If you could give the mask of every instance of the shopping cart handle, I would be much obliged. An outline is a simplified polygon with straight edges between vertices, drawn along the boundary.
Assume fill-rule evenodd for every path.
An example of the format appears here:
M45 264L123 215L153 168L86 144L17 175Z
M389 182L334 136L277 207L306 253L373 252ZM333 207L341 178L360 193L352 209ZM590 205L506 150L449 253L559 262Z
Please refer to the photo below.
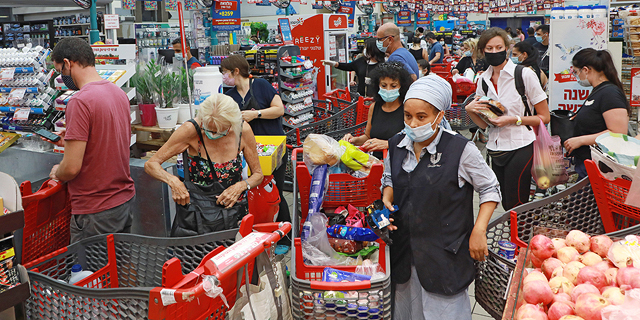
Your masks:
M367 280L368 281L348 282L334 282L314 281L310 281L310 287L315 290L332 291L338 290L343 291L351 291L367 289L371 289L371 282Z
M62 190L65 185L61 182L55 181L49 179L43 183L43 186L35 193L23 197L22 201L24 205L33 201L45 199Z

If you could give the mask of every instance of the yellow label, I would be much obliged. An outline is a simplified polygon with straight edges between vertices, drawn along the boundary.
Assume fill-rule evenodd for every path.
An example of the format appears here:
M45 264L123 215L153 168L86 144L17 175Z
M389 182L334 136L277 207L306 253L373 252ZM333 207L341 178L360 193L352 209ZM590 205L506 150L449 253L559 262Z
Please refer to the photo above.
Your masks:
M0 261L15 256L15 251L13 247L1 253L0 254Z

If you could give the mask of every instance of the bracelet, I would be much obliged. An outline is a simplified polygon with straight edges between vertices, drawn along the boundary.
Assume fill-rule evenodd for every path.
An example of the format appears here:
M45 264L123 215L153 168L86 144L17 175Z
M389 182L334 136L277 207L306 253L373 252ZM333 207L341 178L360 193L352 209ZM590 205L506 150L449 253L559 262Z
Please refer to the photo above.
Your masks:
M247 187L246 191L250 190L251 188L251 186L249 182L247 181L249 180L244 180L246 183Z

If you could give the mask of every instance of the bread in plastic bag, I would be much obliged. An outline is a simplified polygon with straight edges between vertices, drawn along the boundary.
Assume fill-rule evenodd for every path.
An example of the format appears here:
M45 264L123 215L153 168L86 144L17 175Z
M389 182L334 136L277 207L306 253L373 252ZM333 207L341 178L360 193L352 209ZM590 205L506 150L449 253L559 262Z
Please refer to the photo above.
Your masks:
M544 190L556 185L564 183L569 179L565 168L561 140L559 136L551 136L541 119L537 130L536 139L533 143L534 152L533 155L533 163L531 171L533 177L538 187Z
M326 164L330 166L333 166L339 163L341 157L344 152L344 150L336 140L328 136L319 134L310 134L304 141L303 146L304 162L310 170L316 166Z
M640 309L640 289L632 289L625 292L625 302L621 305L611 305L604 308L601 311L602 320L635 320L639 319L638 312Z

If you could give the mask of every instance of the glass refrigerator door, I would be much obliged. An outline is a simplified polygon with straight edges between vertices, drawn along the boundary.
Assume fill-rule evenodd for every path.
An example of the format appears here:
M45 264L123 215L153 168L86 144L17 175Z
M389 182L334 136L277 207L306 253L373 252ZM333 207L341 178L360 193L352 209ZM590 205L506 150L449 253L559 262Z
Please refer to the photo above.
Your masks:
M341 63L346 63L348 56L348 40L346 32L328 32L329 46L328 48L329 52L329 60ZM326 85L328 92L338 89L347 89L348 91L349 77L348 72L337 69L334 67L330 67L329 80Z

